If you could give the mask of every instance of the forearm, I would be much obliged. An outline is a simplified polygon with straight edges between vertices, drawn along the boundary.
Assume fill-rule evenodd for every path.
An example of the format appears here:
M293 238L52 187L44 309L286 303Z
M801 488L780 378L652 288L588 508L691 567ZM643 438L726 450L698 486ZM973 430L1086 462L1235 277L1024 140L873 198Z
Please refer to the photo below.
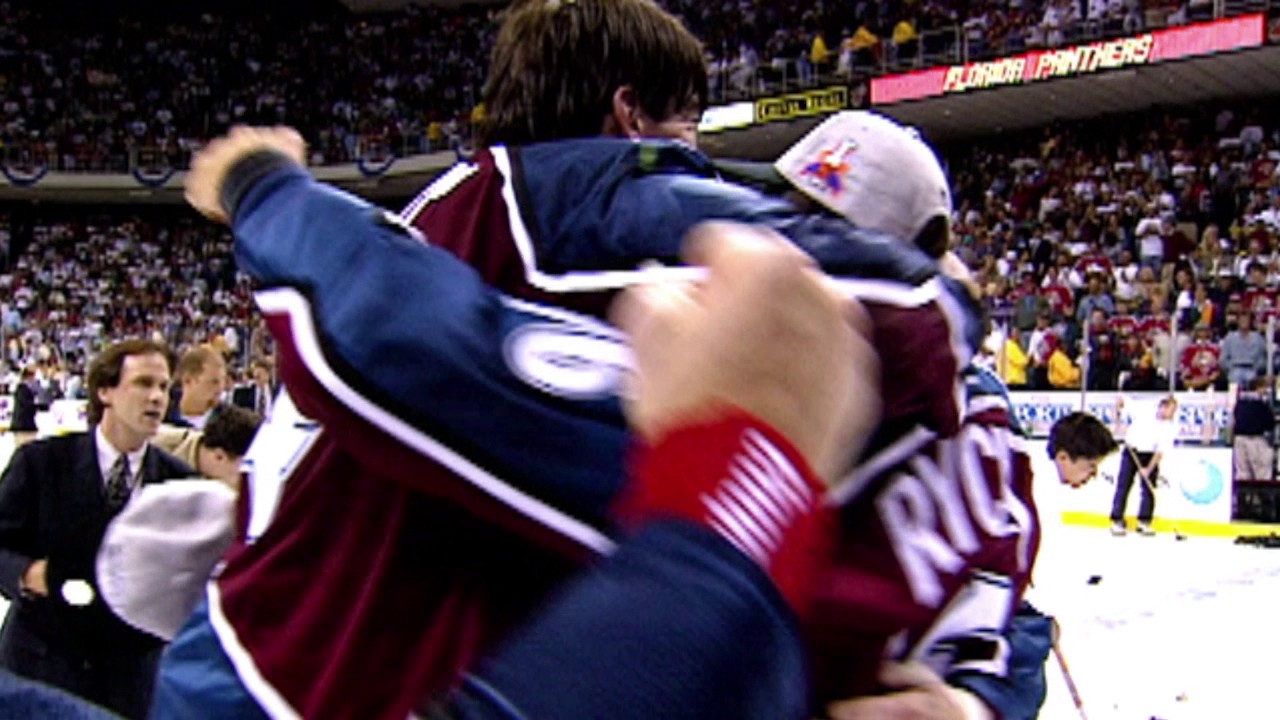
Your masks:
M293 346L317 348L298 363L281 364L289 387L321 387L325 392L293 393L301 411L326 427L352 429L335 435L340 443L360 443L357 431L374 422L385 428L388 414L407 429L396 434L408 451L457 466L458 455L490 472L498 485L515 485L540 497L569 498L593 518L600 518L614 489L598 481L599 476L621 478L626 434L620 406L610 387L570 403L546 402L546 393L518 374L504 351L524 328L588 337L625 358L617 333L587 319L537 314L514 306L481 282L474 270L443 249L421 241L378 208L314 181L303 169L285 160L260 154L234 167L221 196L234 225L237 257L243 269L265 285L292 288L305 299L305 308L288 310ZM454 473L423 473L420 466L385 453L369 460L389 477L427 493L447 495L464 503L493 505ZM291 328L315 326L314 340ZM476 443L476 438L504 438L500 444ZM346 401L338 394L358 395L360 401Z
M806 664L792 615L759 567L715 534L683 521L652 524L595 571L570 586L545 615L530 625L462 685L454 701L452 717L474 720L610 718L622 719L731 717L782 720L808 718ZM752 638L749 648L740 644L743 637Z
M1162 452L1157 451L1152 454L1150 460L1143 469L1144 474L1149 474L1160 465L1163 456Z

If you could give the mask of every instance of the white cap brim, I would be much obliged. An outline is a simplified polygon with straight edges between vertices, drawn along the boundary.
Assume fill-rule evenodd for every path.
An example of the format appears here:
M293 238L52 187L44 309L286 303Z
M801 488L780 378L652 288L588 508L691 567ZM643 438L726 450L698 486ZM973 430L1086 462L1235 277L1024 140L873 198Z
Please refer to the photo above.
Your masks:
M108 526L97 559L97 580L103 600L120 618L131 625L168 641L174 636L198 604L211 573L234 539L236 493L219 480L179 480L143 486Z
M951 192L944 172L934 152L915 132L882 115L865 111L846 111L830 116L790 148L775 164L777 171L798 189L860 228L882 232L910 242L915 240L928 221L937 216L949 217L952 210Z

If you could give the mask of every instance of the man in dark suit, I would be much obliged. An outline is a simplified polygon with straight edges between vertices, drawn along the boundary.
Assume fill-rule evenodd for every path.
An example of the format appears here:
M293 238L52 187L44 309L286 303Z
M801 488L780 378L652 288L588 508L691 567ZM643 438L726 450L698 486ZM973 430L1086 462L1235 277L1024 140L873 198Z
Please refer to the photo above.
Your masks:
M95 570L95 558L107 524L141 484L194 476L193 468L149 445L166 412L170 374L165 347L147 340L126 340L106 348L95 360L88 373L90 431L35 441L17 450L0 481L0 592L14 601L0 635L0 666L17 674L62 688L132 719L146 717L162 641L125 624L100 600Z
M15 436L15 446L20 447L35 437L37 431L36 418L37 410L35 393L33 387L35 376L34 370L29 366L22 369L19 382L14 391L13 413L10 430Z
M232 404L252 411L264 418L268 416L278 387L273 380L272 368L269 362L263 359L255 359L251 365L251 383L235 388L232 394Z

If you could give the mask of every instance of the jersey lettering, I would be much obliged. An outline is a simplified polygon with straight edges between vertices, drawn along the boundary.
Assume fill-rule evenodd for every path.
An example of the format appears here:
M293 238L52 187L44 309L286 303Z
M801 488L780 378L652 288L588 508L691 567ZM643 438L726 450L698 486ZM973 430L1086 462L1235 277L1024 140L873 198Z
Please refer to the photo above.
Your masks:
M1008 429L970 425L956 438L937 442L906 463L907 470L894 474L876 502L882 524L915 601L929 607L938 607L945 598L942 574L953 575L965 567L966 560L984 547L974 526L993 539L1018 535L1018 564L1024 571L1029 565L1029 541L1033 527L1030 510L1017 494L1009 454ZM985 457L998 467L999 496L994 498L981 462Z
M916 477L898 472L892 479L888 488L877 498L876 503L893 549L915 600L920 604L936 607L944 598L944 590L939 577L940 573L954 574L964 567L964 559L936 530L937 511L924 484Z

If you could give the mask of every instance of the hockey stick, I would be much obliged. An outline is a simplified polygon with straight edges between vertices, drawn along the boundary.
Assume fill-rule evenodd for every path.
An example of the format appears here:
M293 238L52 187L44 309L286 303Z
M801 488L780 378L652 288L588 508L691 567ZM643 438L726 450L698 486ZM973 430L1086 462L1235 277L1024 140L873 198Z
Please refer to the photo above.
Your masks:
M1130 454L1131 459L1135 466L1135 474L1141 477L1143 481L1154 497L1156 493L1158 481L1168 485L1168 481L1163 479L1158 474L1155 482L1142 470L1142 464L1138 457L1137 453L1132 446L1125 444L1125 448Z
M1058 624L1055 619L1052 643L1052 650L1062 673L1066 685L1073 702L1082 720L1088 720L1082 699L1070 671L1064 655L1060 647L1058 636L1059 632Z
M1157 494L1157 484L1162 483L1166 486L1170 486L1169 481L1158 474L1156 481L1152 481L1142 470L1142 464L1137 455L1136 451L1130 446L1126 444L1125 447L1130 454L1131 459L1135 466L1135 474L1140 476L1154 499ZM1176 540L1185 540L1187 536L1179 531L1178 527L1174 526L1173 531Z

